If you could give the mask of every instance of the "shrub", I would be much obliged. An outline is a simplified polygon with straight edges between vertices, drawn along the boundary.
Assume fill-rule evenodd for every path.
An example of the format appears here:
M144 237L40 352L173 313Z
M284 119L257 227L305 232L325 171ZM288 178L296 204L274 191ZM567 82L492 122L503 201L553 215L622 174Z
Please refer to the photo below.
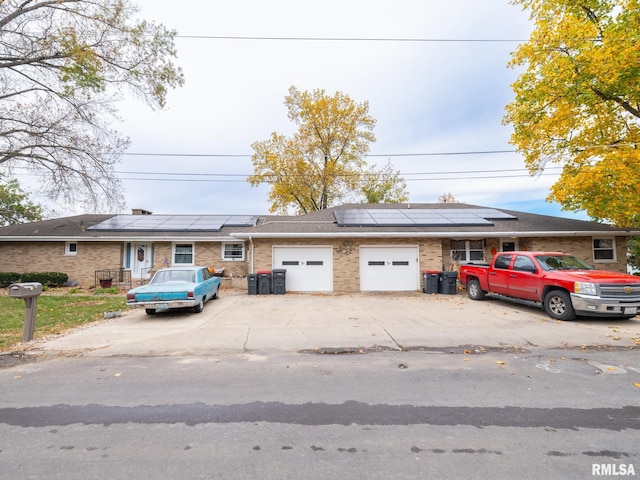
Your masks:
M20 275L20 282L36 282L40 283L44 286L49 287L60 287L64 285L64 283L68 281L68 275L64 273L58 272L30 272Z
M0 288L6 288L12 284L12 283L16 283L20 281L20 274L15 272L0 272Z

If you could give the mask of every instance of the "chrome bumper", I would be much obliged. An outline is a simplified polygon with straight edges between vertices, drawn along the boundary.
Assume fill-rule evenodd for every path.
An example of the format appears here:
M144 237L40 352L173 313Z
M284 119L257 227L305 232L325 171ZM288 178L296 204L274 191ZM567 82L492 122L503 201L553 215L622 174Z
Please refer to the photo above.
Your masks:
M160 310L176 308L184 308L193 307L197 304L195 300L176 300L172 301L168 301L164 302L160 301L146 302L128 302L126 306L133 308L142 308L147 309Z
M640 311L640 299L635 301L625 302L621 302L614 299L605 299L598 297L571 293L571 298L573 307L577 314L588 316L590 315L607 316L622 316L637 315Z

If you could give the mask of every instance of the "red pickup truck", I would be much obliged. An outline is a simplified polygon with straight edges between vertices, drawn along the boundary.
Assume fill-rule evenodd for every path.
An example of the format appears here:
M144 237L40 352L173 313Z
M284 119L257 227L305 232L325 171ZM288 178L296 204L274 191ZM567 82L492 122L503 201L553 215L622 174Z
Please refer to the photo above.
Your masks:
M562 253L538 252L526 252L506 252L497 254L490 265L467 264L460 267L460 281L467 288L468 296L474 300L482 300L487 293L497 294L513 298L541 303L548 315L558 320L574 320L576 315L593 316L606 316L622 318L631 318L640 313L640 277L608 271L598 270L574 256Z

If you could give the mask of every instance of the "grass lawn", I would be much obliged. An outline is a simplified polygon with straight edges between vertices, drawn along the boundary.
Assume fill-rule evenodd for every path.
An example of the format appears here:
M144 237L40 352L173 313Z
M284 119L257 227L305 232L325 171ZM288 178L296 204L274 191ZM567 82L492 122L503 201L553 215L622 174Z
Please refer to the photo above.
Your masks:
M125 294L90 294L85 292L71 293L55 291L57 292L46 292L38 297L34 339L54 334L59 334L76 327L104 318L104 312L126 309ZM13 298L0 294L0 351L7 350L21 342L25 315L25 300Z

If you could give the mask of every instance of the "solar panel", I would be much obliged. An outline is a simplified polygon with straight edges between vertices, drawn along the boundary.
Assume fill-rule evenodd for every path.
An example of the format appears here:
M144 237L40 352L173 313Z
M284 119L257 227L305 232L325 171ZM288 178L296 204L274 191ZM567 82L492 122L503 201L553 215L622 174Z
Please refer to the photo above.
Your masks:
M515 219L516 217L501 211L493 209L451 208L435 209L374 209L348 209L335 211L334 215L339 226L443 226L451 225L460 226L488 226L494 224L489 220L502 219Z
M112 231L219 231L223 226L244 227L256 226L258 216L245 215L117 215L89 228L89 230Z

